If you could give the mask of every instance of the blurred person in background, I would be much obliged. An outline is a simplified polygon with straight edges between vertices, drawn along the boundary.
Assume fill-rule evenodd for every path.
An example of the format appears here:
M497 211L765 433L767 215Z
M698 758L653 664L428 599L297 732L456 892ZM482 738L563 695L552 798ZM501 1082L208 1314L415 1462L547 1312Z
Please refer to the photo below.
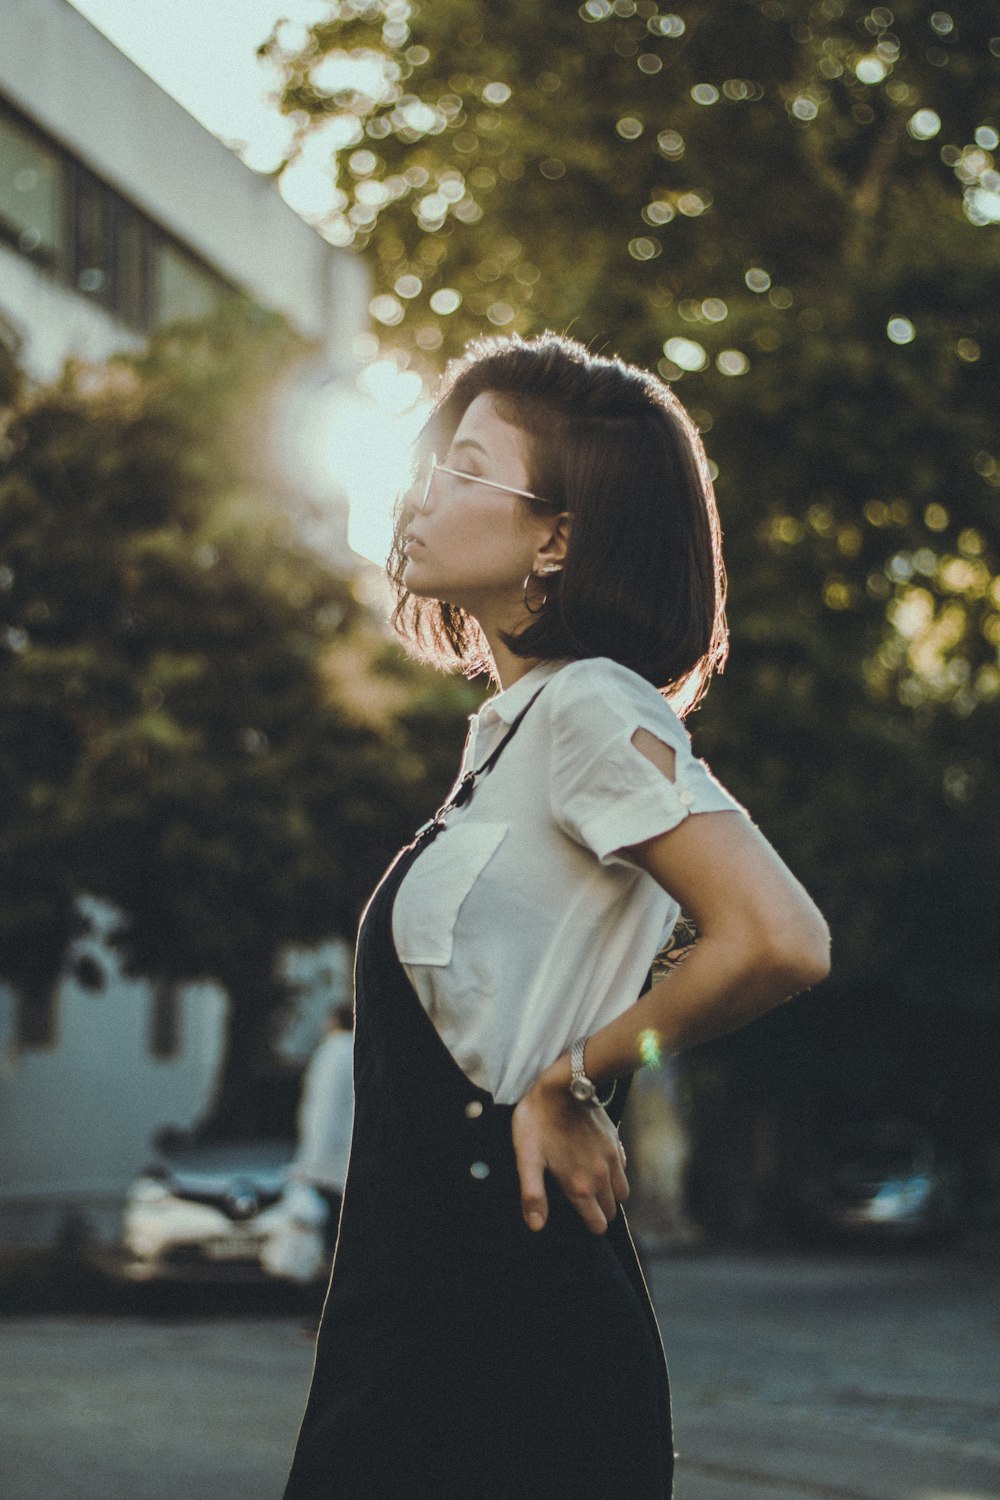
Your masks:
M326 1033L313 1052L305 1069L298 1113L298 1145L288 1173L292 1181L306 1184L314 1189L326 1203L325 1238L330 1255L335 1245L350 1152L354 1101L353 1090L353 1006L345 1003L334 1008L329 1014Z
M335 1244L350 1153L353 1111L353 1007L342 1003L329 1012L326 1031L304 1069L297 1119L297 1150L288 1170L288 1183L281 1199L286 1214L262 1253L262 1264L269 1274L285 1280L309 1283L329 1267Z
M634 1071L746 1023L827 974L828 931L815 906L745 813L693 755L682 721L726 656L720 535L708 466L696 428L670 389L650 374L552 335L480 342L450 369L419 446L422 474L401 502L389 571L397 589L396 626L411 648L447 667L489 672L499 690L472 720L458 781L446 803L391 865L361 919L356 971L355 1130L335 1262L286 1500L469 1500L559 1500L582 1488L607 1500L663 1500L672 1493L673 1443L663 1345L621 1208L629 1190L617 1124ZM651 962L684 907L700 935L684 962L651 984Z

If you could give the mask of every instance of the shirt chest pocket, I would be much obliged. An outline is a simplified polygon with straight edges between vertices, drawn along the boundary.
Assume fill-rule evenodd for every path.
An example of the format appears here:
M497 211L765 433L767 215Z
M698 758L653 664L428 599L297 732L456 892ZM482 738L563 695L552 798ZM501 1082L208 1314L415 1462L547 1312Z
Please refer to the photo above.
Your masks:
M401 884L393 908L393 935L398 957L403 964L445 966L451 962L455 927L464 901L502 843L510 825L504 823L477 823L445 828L414 862Z

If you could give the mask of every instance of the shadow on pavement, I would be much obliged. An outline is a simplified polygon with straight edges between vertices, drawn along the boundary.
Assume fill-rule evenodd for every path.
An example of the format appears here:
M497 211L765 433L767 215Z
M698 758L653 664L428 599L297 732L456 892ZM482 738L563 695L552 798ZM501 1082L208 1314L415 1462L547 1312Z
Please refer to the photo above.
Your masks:
M134 1284L116 1272L114 1257L88 1253L71 1255L57 1249L4 1254L0 1259L0 1316L74 1315L110 1317L194 1318L203 1319L243 1317L287 1319L291 1317L318 1319L325 1291L325 1282L305 1288L277 1281L232 1282L213 1284L168 1283Z

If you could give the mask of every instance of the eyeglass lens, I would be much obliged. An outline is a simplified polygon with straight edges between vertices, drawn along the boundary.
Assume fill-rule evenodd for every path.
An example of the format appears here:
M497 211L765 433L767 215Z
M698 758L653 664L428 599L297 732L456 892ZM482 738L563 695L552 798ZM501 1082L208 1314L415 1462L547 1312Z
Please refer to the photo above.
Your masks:
M425 461L424 470L419 479L419 484L417 508L421 511L425 509L429 496L432 483L438 464L437 456L431 453Z

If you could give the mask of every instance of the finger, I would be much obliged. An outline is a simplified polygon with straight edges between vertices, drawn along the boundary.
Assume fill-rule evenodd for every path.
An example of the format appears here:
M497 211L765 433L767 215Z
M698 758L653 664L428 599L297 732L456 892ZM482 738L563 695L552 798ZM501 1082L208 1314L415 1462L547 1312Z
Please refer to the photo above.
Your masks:
M624 1160L611 1162L609 1174L612 1189L616 1202L623 1203L628 1199L630 1192L629 1183L624 1168Z
M613 1221L617 1213L618 1204L613 1191L610 1177L598 1187L596 1195L599 1206L608 1224Z
M606 1231L609 1220L613 1215L614 1208L607 1177L605 1177L603 1186L605 1190L604 1207L599 1196L601 1188L589 1175L579 1176L564 1185L566 1195L587 1226L593 1233L602 1234Z
M543 1228L548 1219L548 1202L544 1184L544 1163L540 1154L522 1147L516 1154L520 1184L522 1213L528 1228L537 1231Z
M573 1203L587 1227L593 1234L604 1234L607 1229L609 1220L595 1196L591 1195Z

